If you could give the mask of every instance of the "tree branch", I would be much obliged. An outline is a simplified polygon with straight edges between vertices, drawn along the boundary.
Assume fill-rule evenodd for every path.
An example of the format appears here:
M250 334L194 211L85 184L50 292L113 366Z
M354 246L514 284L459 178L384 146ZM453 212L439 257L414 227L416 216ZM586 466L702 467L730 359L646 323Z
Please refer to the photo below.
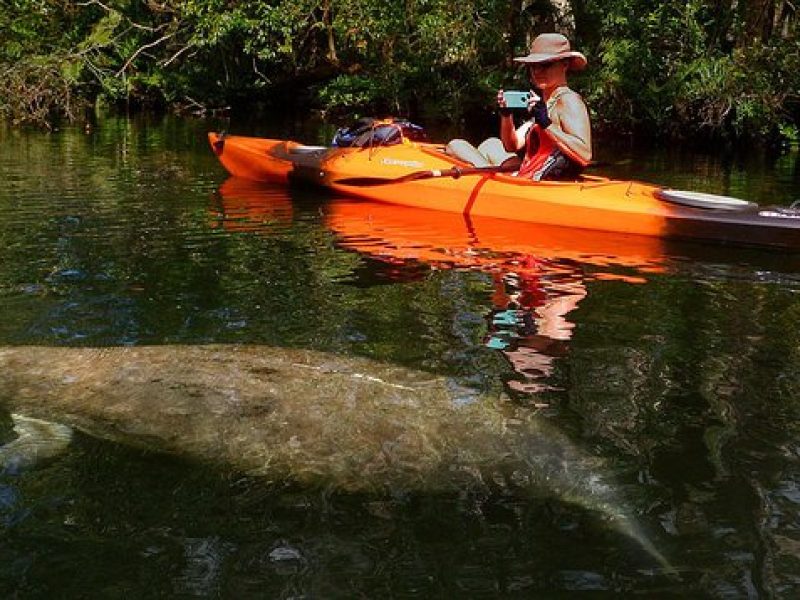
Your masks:
M163 36L157 40L144 45L137 49L125 63L117 72L115 76L118 77L126 70L139 54L149 48L151 48L173 37L178 32L173 32Z
M173 62L181 55L194 47L192 44L188 44L183 47L175 53L169 58L161 61L159 64L163 67L167 67Z

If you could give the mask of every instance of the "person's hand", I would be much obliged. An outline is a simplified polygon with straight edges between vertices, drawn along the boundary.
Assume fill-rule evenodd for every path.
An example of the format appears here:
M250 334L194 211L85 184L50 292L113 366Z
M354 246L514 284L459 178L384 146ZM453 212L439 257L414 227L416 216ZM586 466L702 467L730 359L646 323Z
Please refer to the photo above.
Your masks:
M511 110L507 106L507 102L506 102L503 89L499 89L497 93L496 99L498 106L498 112L503 116L511 116Z
M533 88L528 102L528 111L532 116L535 123L539 125L541 129L545 129L551 125L552 121L549 116L547 107L542 96L541 90Z

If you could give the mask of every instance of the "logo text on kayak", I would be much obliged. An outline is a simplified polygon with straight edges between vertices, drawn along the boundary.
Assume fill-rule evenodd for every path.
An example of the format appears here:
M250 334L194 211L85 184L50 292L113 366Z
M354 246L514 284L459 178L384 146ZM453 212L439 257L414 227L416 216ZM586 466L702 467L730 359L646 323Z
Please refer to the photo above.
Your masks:
M412 168L421 168L425 165L422 162L414 160L405 160L389 158L382 158L382 164L396 166L402 166Z

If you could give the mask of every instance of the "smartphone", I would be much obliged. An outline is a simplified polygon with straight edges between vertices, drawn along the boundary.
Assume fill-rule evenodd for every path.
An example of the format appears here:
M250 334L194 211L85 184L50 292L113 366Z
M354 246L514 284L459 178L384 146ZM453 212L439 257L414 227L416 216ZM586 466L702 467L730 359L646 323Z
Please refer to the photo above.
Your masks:
M513 109L528 109L528 101L531 95L529 91L504 91L503 94L507 107Z

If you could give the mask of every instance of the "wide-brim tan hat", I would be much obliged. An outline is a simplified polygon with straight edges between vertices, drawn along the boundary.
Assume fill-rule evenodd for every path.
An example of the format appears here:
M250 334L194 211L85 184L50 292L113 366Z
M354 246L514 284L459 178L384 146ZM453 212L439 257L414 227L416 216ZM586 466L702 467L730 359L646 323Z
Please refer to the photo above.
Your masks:
M514 58L514 61L522 63L537 63L550 62L563 59L570 59L570 70L581 70L587 66L587 58L581 53L571 49L570 43L566 37L560 34L553 33L539 34L533 41L530 48L530 53L526 56Z

